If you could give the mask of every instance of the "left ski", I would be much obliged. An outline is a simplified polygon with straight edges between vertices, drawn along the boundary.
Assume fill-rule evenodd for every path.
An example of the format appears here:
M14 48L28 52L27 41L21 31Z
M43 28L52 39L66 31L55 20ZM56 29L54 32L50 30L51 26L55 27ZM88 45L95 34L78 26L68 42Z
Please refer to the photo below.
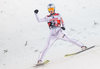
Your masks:
M49 62L51 61L47 60L42 63L36 64L34 67L42 66L48 63Z
M69 54L66 54L64 57L76 55L83 52L93 48L96 46L92 46L84 50L73 53Z

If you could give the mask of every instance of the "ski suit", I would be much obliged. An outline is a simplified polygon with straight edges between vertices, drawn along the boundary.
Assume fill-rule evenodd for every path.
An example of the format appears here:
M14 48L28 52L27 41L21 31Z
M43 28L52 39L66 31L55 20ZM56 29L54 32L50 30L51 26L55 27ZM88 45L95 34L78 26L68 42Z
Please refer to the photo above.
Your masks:
M42 60L44 57L47 51L53 44L56 40L60 39L66 41L68 41L80 47L85 46L83 44L77 41L70 38L64 33L61 31L64 31L60 28L63 27L64 27L64 23L62 18L59 13L55 13L52 15L48 15L45 17L41 19L38 17L38 14L35 14L38 21L39 22L47 22L50 29L50 33L47 43L45 47L41 53L39 57L39 60Z

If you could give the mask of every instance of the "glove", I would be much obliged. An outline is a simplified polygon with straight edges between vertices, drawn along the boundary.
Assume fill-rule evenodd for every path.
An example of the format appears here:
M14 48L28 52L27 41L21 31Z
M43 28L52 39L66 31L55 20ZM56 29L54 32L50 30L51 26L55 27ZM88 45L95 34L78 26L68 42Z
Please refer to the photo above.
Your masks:
M62 30L65 30L65 27L61 27Z
M34 13L38 14L39 10L37 9L33 11L35 12Z

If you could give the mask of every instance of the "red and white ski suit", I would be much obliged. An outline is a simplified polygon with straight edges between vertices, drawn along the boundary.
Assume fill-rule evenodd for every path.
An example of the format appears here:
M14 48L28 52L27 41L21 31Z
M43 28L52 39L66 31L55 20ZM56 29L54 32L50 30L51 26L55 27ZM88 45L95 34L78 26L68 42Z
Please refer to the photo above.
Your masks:
M62 17L61 18L60 14L56 13L53 15L48 15L45 17L41 19L39 18L37 14L35 14L38 21L39 22L47 22L50 29L50 33L47 43L45 47L41 53L39 57L39 60L42 60L44 57L47 51L53 44L56 40L60 39L66 41L68 41L76 45L81 47L84 46L83 44L77 41L70 38L64 33L63 34L63 30L60 28L65 26L64 25ZM53 23L53 26L50 26L50 23Z

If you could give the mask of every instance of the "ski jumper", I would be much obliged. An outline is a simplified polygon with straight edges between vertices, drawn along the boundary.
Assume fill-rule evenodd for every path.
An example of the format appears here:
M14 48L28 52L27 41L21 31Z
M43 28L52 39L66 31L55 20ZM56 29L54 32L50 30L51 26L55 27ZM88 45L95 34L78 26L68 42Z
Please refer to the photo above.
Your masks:
M70 38L64 33L63 34L63 29L62 31L61 27L64 27L64 23L62 18L59 13L55 13L52 15L48 15L45 17L41 19L38 17L38 14L35 14L38 21L39 22L47 22L50 29L50 32L49 37L47 43L45 47L41 53L39 57L39 60L42 60L44 57L47 51L53 44L56 40L60 39L66 41L68 41L80 47L85 46L83 44L77 41Z

